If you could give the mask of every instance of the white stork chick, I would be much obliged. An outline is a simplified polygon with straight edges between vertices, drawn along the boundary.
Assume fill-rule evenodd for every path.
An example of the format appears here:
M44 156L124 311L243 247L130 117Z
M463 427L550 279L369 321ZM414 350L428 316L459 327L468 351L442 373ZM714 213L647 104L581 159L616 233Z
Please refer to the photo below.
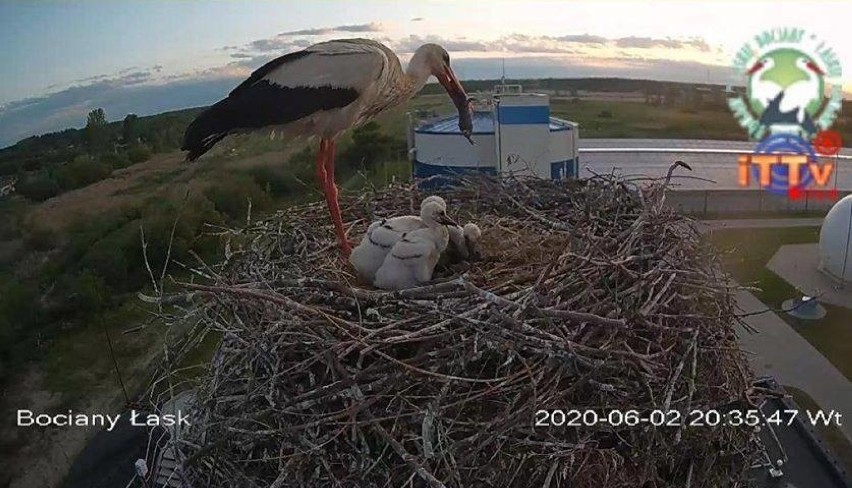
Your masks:
M481 238L482 232L478 225L474 223L467 223L463 227L457 226L448 226L449 236L449 244L445 252L441 257L440 264L447 265L469 260L477 260L481 258L481 252L479 244Z
M447 246L449 241L449 233L448 226L458 226L446 214L445 209L440 202L431 201L425 204L430 211L423 217L426 227L406 233L401 238L392 248L375 274L374 285L379 288L390 290L398 290L415 287L431 280L434 269Z
M382 265L387 255L393 247L406 233L429 227L428 222L440 219L445 222L450 221L446 215L446 203L440 196L429 196L422 201L421 206L420 216L409 215L395 217L374 222L370 226L358 246L354 248L350 256L349 260L360 276L369 282L373 282L377 271ZM441 250L441 253L446 247L446 243Z
M342 221L334 177L335 140L347 129L363 124L387 109L403 104L423 88L430 76L435 76L449 94L459 113L460 132L471 141L472 122L470 101L450 66L450 58L445 49L435 44L425 44L416 50L404 71L396 54L383 44L368 39L341 39L322 42L277 58L256 70L226 97L199 115L187 128L182 148L188 151L187 160L195 160L228 135L260 129L273 129L289 134L321 137L315 168L318 182L324 193L338 240L344 255L349 256L350 247Z

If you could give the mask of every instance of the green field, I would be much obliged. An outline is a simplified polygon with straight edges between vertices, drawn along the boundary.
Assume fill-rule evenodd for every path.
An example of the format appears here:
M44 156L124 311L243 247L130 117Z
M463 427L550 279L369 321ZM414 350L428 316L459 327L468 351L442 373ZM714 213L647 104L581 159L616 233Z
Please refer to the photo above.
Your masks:
M581 138L664 138L746 140L745 134L726 107L715 106L695 109L683 106L652 105L639 101L613 101L579 97L575 100L562 97L551 99L551 115L579 123ZM416 97L404 110L396 109L380 118L384 127L388 127L391 132L404 136L407 120L405 112L412 110L434 110L440 114L453 114L454 108L445 95L423 95Z

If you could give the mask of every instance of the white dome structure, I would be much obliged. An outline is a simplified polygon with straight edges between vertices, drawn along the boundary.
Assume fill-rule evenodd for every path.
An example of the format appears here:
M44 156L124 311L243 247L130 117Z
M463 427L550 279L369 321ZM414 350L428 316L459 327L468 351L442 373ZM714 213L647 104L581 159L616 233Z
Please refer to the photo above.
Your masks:
M852 195L848 195L836 203L830 210L824 219L820 233L819 247L820 253L820 269L836 279L846 282L852 282L852 238Z

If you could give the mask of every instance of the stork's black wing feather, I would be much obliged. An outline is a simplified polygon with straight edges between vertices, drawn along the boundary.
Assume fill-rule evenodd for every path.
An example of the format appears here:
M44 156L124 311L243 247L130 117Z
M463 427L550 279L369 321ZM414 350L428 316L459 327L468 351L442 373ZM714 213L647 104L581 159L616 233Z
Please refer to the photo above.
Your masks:
M306 50L283 56L274 60L255 71L251 76L232 91L228 97L218 102L198 116L188 127L185 133L182 149L188 151L187 160L193 161L208 151L218 142L229 134L240 131L287 124L322 110L344 107L357 99L360 94L354 88L325 86L281 86L271 82L265 77L274 70L309 54Z
M344 107L357 100L361 91L380 76L387 64L387 56L376 42L362 40L340 40L320 43L301 51L290 53L270 61L255 71L225 98L198 116L187 129L182 148L189 151L187 160L194 160L206 152L230 133L288 124L320 111Z

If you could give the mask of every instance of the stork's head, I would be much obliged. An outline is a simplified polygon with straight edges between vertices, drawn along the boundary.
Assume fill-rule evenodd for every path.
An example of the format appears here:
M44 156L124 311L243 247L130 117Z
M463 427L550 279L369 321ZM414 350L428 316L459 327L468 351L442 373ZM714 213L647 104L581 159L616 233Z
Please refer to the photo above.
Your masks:
M470 260L478 260L482 258L481 247L479 244L482 236L482 232L479 226L474 223L468 223L464 225L463 231L465 242Z
M823 70L810 58L806 56L801 56L796 59L796 67L805 72L809 71L819 75L824 75Z
M446 225L457 225L454 220L449 217L446 212L447 207L443 198L436 196L430 196L423 200L421 207L421 217L426 224L435 223Z
M747 71L747 75L751 76L759 71L767 71L774 66L774 58L767 56L760 59Z
M450 96L459 113L459 122L461 133L470 140L472 129L471 110L472 112L471 101L451 67L449 54L444 48L436 44L429 43L420 46L414 54L409 65L415 72L426 73L435 76Z

